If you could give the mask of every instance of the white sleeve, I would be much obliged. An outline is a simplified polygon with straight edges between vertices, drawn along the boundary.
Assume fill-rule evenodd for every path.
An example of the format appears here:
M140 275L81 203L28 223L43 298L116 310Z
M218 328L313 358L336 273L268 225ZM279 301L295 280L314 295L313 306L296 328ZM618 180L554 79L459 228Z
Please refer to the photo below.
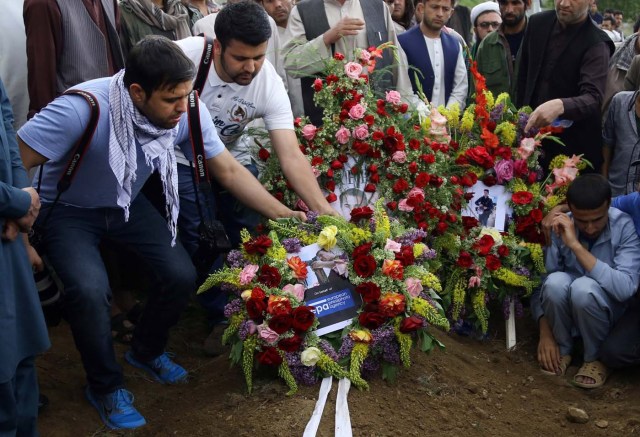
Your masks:
M294 7L289 17L284 39L287 41L283 48L284 67L287 72L294 77L302 77L319 73L323 71L325 67L325 60L332 57L329 47L324 44L323 35L318 36L313 40L309 42L306 38L306 33L300 16L297 7Z
M294 123L290 101L286 90L283 83L275 73L275 70L271 70L264 88L271 90L269 91L265 107L267 109L262 116L265 126L267 130L285 129L294 130L293 121Z
M446 106L449 107L454 103L458 102L461 112L465 107L465 103L468 91L468 77L465 63L463 55L463 49L461 46L460 48L454 76L453 88Z

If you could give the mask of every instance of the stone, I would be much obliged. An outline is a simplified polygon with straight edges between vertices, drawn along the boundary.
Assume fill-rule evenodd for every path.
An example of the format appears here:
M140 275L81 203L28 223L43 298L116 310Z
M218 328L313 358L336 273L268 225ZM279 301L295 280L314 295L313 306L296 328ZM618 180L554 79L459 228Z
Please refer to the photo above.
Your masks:
M487 390L486 389L482 389L481 394L481 398L485 400L488 399L489 395Z
M475 407L476 412L479 417L484 419L488 419L489 417L489 413L482 409L478 407Z
M607 428L609 424L608 421L604 420L599 420L595 422L596 427L603 429Z
M566 416L569 421L573 423L578 423L583 424L588 422L589 418L588 414L584 410L574 407L569 407Z

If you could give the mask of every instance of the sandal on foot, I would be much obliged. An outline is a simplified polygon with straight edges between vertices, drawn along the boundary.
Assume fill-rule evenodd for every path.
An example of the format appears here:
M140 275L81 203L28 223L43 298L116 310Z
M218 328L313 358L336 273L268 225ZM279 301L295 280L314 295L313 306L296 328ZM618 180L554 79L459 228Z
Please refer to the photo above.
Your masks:
M133 337L133 333L135 326L128 321L127 317L124 313L120 313L111 317L111 328L113 339L121 344L130 345Z
M560 372L559 374L555 372L549 371L542 368L540 368L541 373L545 375L552 376L564 376L572 360L572 359L571 355L563 355L565 356L561 356L559 367L560 368Z
M599 361L594 361L590 362L584 362L572 380L572 384L578 387L588 389L599 388L605 383L610 373L606 366ZM575 381L578 376L594 379L594 383L588 383Z

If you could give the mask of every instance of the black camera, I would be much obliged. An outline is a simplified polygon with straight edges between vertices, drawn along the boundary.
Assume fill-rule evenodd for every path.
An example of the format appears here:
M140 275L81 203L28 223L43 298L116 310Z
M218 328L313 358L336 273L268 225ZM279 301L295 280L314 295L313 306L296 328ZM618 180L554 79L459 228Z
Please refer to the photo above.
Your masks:
M42 271L34 271L34 279L45 319L48 326L55 326L59 325L61 318L60 299L61 295L59 285L54 278L46 262ZM29 239L30 243L42 257L42 233L32 229L29 234ZM45 261L43 256L43 262Z
M207 276L214 262L220 255L228 253L233 248L222 223L216 219L201 222L199 229L199 243L198 248L192 258L194 264L198 275L198 283L202 282Z

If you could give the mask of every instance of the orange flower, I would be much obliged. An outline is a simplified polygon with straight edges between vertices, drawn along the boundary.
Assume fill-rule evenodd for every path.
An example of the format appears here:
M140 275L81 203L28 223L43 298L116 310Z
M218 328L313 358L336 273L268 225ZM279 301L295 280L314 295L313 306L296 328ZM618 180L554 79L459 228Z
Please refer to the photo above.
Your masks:
M393 260L385 259L382 266L382 273L394 279L403 280L403 268L402 263L398 260Z
M307 265L301 258L297 256L293 256L287 260L288 266L292 269L294 277L297 279L305 279L307 275Z
M291 304L288 298L282 296L278 296L271 294L268 300L267 312L272 315L287 315L291 313Z
M401 313L405 310L405 297L403 294L395 293L389 293L380 300L379 305L379 312L388 317L394 317Z
M482 130L481 138L484 142L485 146L491 149L493 149L497 148L499 144L499 140L497 136L492 132L487 129L486 127L483 127Z

